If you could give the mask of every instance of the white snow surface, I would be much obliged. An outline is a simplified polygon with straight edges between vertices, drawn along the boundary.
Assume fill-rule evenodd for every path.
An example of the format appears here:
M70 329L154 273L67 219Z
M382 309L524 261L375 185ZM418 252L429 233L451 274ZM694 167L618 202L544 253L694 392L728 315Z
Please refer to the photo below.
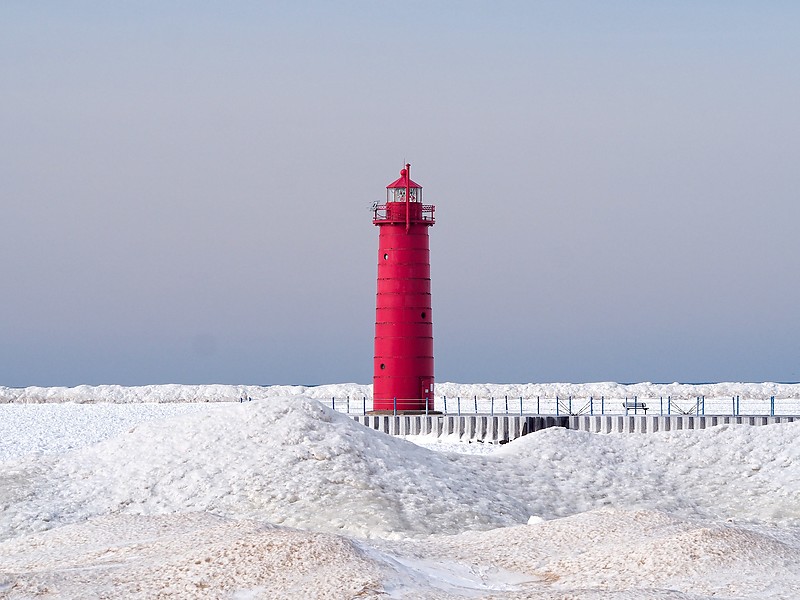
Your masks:
M117 403L222 402L237 401L244 396L258 399L292 397L304 397L328 401L332 398L344 399L349 396L356 403L364 397L371 398L373 386L353 383L311 386L274 385L270 386L236 385L192 385L170 384L127 387L115 385L64 387L37 387L15 388L0 386L0 403L47 403L64 402L87 403ZM693 400L699 396L710 398L729 398L733 396L782 399L787 398L800 399L800 383L745 383L739 382L696 384L668 383L649 383L622 384L613 382L582 383L470 384L444 382L436 384L436 397L460 398L501 398L505 396L512 398L551 398L572 396L576 398L629 398L635 396L646 398L669 397L680 400Z
M87 388L90 396L124 404L18 404L0 405L0 598L62 597L313 598L800 598L800 423L752 427L741 425L672 433L603 435L557 429L540 431L498 448L425 437L414 443L371 430L309 397L294 393L246 403L196 403L196 386L171 391L195 403L166 406L123 399L126 388L107 386L120 391L118 396Z

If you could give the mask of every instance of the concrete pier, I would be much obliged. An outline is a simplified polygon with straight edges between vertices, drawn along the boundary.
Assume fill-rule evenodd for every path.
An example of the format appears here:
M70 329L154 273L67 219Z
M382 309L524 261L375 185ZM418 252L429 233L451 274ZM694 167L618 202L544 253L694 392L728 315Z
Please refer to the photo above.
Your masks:
M504 443L533 432L552 427L558 427L594 433L650 433L702 429L722 425L748 425L755 426L800 421L800 416L723 416L671 415L667 416L617 415L544 416L540 415L441 415L392 415L350 415L354 420L376 430L392 435L433 435L437 437L452 436L460 440L493 443Z

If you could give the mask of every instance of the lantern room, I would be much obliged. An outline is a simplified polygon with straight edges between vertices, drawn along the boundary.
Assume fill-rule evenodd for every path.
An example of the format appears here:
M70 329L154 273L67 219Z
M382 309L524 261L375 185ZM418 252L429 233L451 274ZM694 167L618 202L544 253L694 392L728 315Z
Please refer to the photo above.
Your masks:
M373 209L374 215L373 222L377 225L393 223L405 223L407 230L412 223L420 223L432 226L435 222L434 215L435 206L431 205L423 205L422 201L423 195L422 187L410 179L410 163L400 171L400 177L387 186L386 203L382 205L374 204Z
M422 187L411 180L408 174L408 167L400 171L400 178L387 186L387 203L392 202L406 202L407 197L409 202L422 202Z

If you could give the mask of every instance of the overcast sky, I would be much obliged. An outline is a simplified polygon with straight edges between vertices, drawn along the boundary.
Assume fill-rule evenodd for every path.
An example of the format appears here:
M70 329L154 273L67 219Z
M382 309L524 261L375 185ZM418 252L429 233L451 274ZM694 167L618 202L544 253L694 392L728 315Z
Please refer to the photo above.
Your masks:
M0 294L0 385L371 382L378 231L368 211L407 160L438 218L431 232L436 380L465 382L644 381L791 381L800 379L800 4L793 2L684 1L666 2L379 2L80 2L7 0L0 5Z

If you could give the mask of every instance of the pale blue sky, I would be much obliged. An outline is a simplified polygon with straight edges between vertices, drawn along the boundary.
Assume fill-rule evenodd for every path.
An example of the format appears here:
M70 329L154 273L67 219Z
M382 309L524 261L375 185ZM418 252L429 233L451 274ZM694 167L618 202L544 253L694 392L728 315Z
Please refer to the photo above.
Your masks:
M377 235L368 210L407 159L438 214L431 234L436 377L460 382L800 380L800 321L797 317L800 204L800 6L793 2L134 2L8 2L0 4L0 192L3 232L0 238L0 385L196 383L317 383L371 380Z

